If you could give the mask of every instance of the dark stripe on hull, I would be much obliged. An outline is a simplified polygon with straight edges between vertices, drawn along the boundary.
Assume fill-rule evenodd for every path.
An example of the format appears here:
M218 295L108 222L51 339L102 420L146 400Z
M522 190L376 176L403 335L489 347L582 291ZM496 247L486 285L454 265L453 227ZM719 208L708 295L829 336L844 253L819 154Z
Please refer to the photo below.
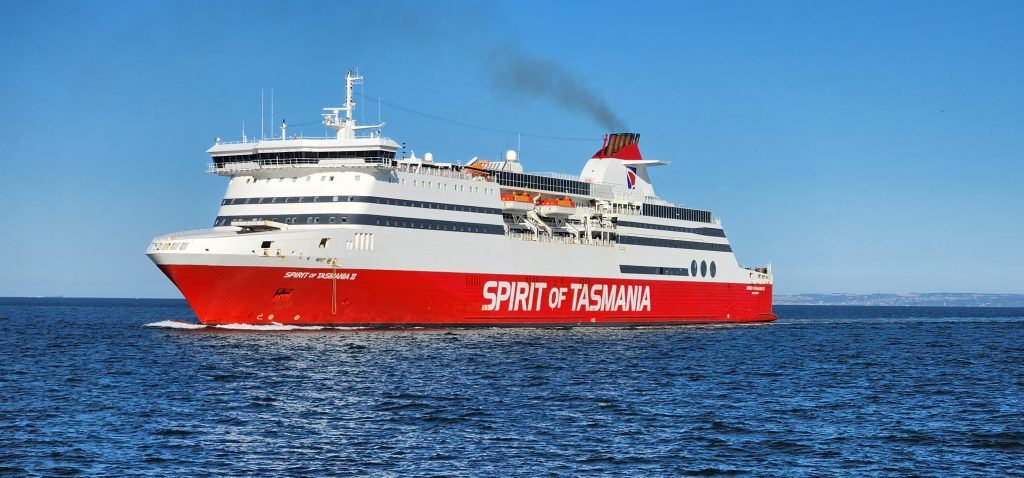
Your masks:
M715 228L695 228L663 225L659 224L644 223L620 220L616 223L621 227L629 227L656 230L696 234L713 237L726 237L723 229Z
M242 205L265 205L315 203L344 203L349 202L388 205L460 212L466 212L497 215L502 213L501 209L459 204L421 201L374 196L328 195L321 196L287 196L265 197L235 198L227 198L222 200L221 206Z
M691 241L644 237L619 235L618 244L683 249L702 250L706 251L731 252L731 248L728 244L708 243Z
M303 225L369 225L385 227L412 228L416 229L501 235L505 233L503 226L499 225L461 222L455 221L441 221L428 219L360 214L320 214L318 215L281 215L220 216L216 220L214 226L226 226L237 220L268 220L286 224Z

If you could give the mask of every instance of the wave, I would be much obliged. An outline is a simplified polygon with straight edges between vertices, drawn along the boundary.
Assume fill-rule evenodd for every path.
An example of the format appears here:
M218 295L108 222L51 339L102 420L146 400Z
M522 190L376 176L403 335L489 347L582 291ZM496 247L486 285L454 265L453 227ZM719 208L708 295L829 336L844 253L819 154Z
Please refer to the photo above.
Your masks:
M206 325L176 320L165 320L162 321L145 324L146 327L166 328L179 329L202 329L207 327Z
M271 323L269 324L220 324L211 326L218 329L237 330L270 331L312 330L321 330L326 327L320 326L291 325L276 323Z
M350 330L360 330L369 329L372 327L342 326L330 326L296 325L275 323L263 324L241 324L243 323L209 325L201 324L179 320L164 320L143 325L147 327L189 330L207 329L214 330L218 329L240 331L302 331L337 330L343 331Z

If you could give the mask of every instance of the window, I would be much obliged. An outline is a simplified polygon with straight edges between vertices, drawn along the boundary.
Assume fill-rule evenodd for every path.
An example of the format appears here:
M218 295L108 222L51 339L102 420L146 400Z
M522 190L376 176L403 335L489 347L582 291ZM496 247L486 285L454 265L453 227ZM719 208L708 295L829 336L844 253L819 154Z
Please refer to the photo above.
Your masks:
M265 249L269 249L271 246L273 241L262 241L261 246L261 248Z
M333 196L333 202L337 202L339 200L339 196Z
M319 248L324 249L326 248L329 242L329 238L322 238L319 243Z
M334 224L336 222L336 218L333 216L332 215L329 219L329 223L332 224Z
M334 179L334 176L330 176L329 179L329 181L334 181L335 177Z

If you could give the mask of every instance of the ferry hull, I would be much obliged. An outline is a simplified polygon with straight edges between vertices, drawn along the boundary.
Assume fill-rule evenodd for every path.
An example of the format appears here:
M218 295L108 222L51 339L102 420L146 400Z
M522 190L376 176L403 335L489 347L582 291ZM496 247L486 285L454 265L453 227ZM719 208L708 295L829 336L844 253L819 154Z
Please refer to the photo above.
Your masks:
M639 280L616 278L589 278L390 270L259 267L164 264L159 267L175 283L203 324L262 324L378 326L578 326L666 325L723 322L763 322L772 320L772 285L669 280Z

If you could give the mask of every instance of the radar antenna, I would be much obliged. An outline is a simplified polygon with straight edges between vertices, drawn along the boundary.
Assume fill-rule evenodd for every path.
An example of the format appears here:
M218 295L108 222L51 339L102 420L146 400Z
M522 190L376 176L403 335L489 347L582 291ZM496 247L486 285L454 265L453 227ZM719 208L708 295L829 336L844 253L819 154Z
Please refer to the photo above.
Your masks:
M338 139L354 139L358 130L378 128L382 127L385 123L380 123L376 125L357 126L353 114L356 104L353 99L353 87L358 84L362 84L363 77L359 74L358 70L349 69L346 75L346 99L344 107L331 107L323 108L323 110L329 112L321 114L324 117L323 124L336 130ZM345 118L341 119L339 112L345 111Z

